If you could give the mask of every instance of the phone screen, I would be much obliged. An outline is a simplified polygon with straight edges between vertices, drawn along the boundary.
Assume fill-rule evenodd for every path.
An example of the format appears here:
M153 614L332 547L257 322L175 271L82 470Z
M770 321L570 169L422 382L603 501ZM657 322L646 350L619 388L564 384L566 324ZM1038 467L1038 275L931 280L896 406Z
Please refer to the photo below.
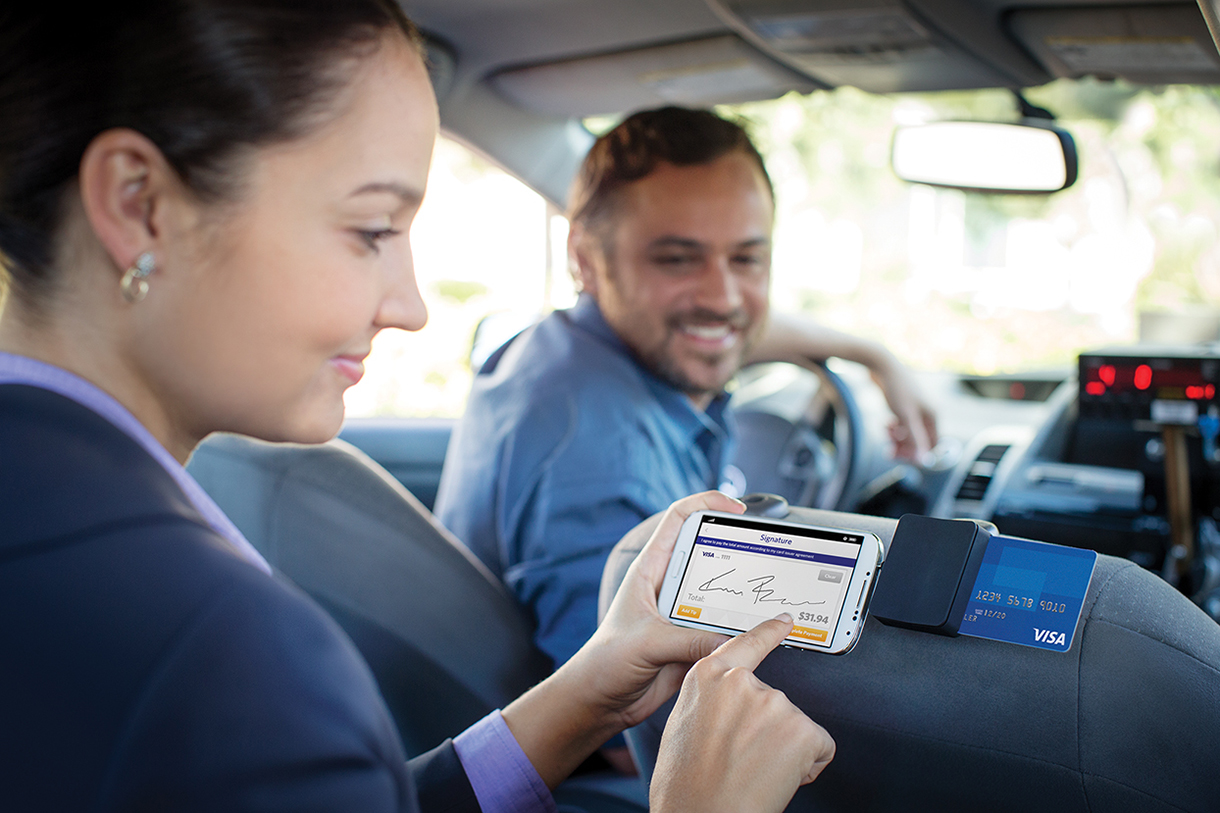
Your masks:
M782 612L789 612L796 624L789 638L807 646L829 648L834 639L846 595L864 540L860 534L846 531L796 527L748 519L704 515L699 527L669 616L674 619L687 619L734 632L744 632Z

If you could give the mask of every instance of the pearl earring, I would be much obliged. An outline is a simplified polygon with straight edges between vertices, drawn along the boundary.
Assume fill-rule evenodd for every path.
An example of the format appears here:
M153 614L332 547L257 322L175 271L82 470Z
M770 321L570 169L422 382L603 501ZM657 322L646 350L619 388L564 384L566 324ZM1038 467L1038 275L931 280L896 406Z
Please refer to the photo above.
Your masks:
M123 275L120 286L124 299L131 304L135 304L143 300L147 294L149 285L147 279L155 269L155 259L151 252L143 252L136 259L132 265Z

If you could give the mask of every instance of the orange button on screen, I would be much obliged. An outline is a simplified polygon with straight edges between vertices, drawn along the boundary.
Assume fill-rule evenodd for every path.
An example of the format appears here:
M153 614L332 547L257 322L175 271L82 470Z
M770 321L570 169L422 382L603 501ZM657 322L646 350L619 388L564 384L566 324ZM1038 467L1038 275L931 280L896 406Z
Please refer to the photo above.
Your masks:
M686 606L688 605L680 605L676 611L675 615L698 619L701 613L701 608Z
M789 637L799 638L817 642L826 642L829 631L825 630L799 627L794 627Z

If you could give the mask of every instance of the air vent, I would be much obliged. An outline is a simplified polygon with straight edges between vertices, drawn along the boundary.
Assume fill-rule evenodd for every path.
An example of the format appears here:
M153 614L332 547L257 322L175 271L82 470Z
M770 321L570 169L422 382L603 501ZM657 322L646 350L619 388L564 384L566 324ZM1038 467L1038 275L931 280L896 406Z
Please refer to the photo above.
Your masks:
M997 444L984 447L969 470L956 496L957 500L972 500L979 501L983 499L999 462L1010 446Z

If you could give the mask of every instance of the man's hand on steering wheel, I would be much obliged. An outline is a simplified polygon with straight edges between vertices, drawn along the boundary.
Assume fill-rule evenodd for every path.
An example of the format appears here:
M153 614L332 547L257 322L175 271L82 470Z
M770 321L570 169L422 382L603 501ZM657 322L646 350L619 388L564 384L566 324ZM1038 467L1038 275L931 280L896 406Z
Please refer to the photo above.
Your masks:
M822 361L833 356L865 365L883 393L895 418L888 429L896 457L918 462L927 456L937 441L936 417L933 408L925 399L909 369L886 348L876 341L838 331L822 325L803 315L772 313L764 334L749 355L748 362L777 361L799 362L810 360Z

